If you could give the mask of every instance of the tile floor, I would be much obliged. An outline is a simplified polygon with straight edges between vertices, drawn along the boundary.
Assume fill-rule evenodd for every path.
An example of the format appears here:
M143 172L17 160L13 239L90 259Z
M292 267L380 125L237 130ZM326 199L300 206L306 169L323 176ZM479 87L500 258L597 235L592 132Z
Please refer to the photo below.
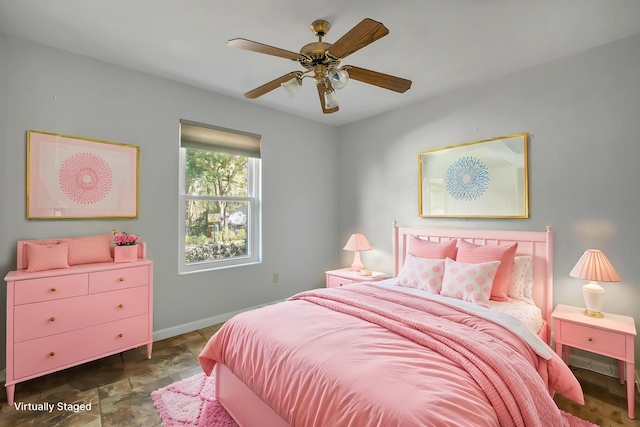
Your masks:
M152 391L201 372L197 357L209 338L220 328L221 324L153 343L152 359L146 359L146 347L142 347L31 380L16 385L15 402L29 404L51 403L55 408L49 413L45 411L18 410L13 406L7 406L4 383L0 392L0 427L34 426L43 427L153 427L162 425L150 395ZM90 404L92 409L74 412L72 404ZM58 402L70 405L60 408Z
M27 404L51 403L55 407L53 412L20 410L7 406L3 383L0 392L0 427L34 426L45 427L160 427L161 422L150 396L152 391L201 372L197 357L209 338L218 330L221 325L216 325L184 334L154 343L152 358L146 359L146 348L142 347L16 385L15 401ZM574 370L582 385L586 402L584 406L580 406L558 395L555 399L561 409L604 427L640 426L640 420L631 420L627 417L626 388L615 379L583 370ZM59 410L57 402L68 404L91 404L91 410L73 412L73 406L67 410ZM636 411L640 419L640 395L636 392Z

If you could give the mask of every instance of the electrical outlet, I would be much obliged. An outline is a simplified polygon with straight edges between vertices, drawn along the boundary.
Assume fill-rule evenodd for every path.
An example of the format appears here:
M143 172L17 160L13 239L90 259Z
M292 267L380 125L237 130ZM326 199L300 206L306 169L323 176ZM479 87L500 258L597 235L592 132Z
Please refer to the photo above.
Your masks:
M273 283L278 283L279 281L279 274L277 273L273 273Z

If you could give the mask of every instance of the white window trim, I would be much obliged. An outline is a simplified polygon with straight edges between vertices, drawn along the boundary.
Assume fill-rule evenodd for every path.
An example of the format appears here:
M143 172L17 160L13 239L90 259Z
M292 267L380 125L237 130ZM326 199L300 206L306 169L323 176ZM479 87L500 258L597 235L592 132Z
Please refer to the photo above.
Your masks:
M242 197L200 196L185 195L186 155L186 148L180 147L179 176L179 207L178 232L179 236L178 255L178 273L181 275L256 264L261 263L262 259L262 249L261 232L262 222L261 213L262 209L261 202L261 159L249 158L250 164L248 178L253 188L254 196ZM231 200L248 201L249 208L247 214L247 221L250 231L247 237L247 245L248 255L221 260L204 261L191 264L185 263L185 229L186 216L184 207L187 201L192 199L207 200Z

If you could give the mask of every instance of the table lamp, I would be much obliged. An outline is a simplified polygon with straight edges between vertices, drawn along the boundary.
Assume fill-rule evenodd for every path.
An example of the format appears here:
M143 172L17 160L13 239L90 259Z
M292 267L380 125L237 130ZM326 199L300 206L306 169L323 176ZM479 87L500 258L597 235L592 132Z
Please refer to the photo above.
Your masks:
M600 250L590 249L584 253L570 273L570 277L573 277L591 281L583 286L583 295L586 307L584 314L591 317L602 318L603 316L600 311L602 307L604 299L604 289L596 282L618 282L620 279L617 273L607 258Z
M363 265L360 259L360 251L365 251L373 249L364 235L359 233L356 233L351 236L343 249L345 250L354 251L354 260L351 266L351 270L358 271L362 270L364 266Z

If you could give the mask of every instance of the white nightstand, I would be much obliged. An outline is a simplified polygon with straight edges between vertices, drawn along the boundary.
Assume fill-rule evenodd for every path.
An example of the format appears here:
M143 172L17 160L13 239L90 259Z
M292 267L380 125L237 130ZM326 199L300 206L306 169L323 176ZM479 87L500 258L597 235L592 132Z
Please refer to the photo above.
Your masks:
M345 268L326 272L326 287L330 288L333 287L337 287L358 282L380 281L388 277L386 273L373 271L372 274L367 276L363 275L358 271L354 271L349 268Z
M569 347L577 348L617 359L619 363L620 384L624 384L626 376L627 388L628 414L629 418L634 419L634 339L636 335L635 321L631 317L613 314L605 313L603 318L595 318L584 315L584 309L565 305L557 305L552 314L555 329L554 336L556 352L564 361L568 363Z

